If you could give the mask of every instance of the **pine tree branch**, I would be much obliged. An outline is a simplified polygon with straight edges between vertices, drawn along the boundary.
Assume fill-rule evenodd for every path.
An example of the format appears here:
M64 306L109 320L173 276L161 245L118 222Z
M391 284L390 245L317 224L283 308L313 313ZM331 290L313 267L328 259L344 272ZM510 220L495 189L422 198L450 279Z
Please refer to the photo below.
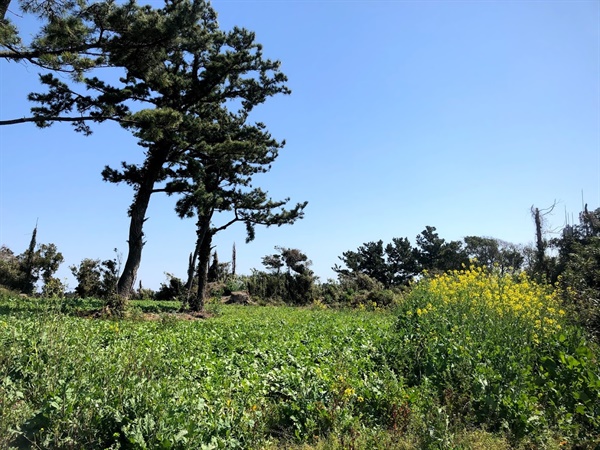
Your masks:
M96 121L100 121L111 120L120 123L137 123L137 121L117 118L112 116L82 116L80 117L26 117L18 119L0 120L0 126L18 124L26 123L57 122L70 122L87 121L91 120Z
M178 189L170 188L156 188L158 189L154 189L151 191L154 195L154 193L164 193L171 194L178 193L182 192Z
M212 230L213 234L217 234L216 233L225 229L232 225L232 224L241 220L243 220L242 219L238 217L237 210L236 208L235 213L235 218L234 218L228 222L221 226Z
M98 44L94 43L95 44L90 44L52 50L34 50L20 51L7 45L4 46L10 49L7 51L0 51L0 58L16 60L26 59L30 61L33 59L49 55L60 55L64 53L80 53L93 48L97 48ZM84 53L96 56L101 56L101 53Z

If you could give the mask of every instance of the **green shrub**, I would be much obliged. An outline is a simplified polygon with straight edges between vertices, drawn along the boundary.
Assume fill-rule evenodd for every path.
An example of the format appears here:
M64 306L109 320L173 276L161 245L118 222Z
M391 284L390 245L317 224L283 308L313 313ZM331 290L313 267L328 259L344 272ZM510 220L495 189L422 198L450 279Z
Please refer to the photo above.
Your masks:
M246 290L246 284L242 278L238 277L230 277L225 281L224 291L224 295L229 295L233 292L242 291Z

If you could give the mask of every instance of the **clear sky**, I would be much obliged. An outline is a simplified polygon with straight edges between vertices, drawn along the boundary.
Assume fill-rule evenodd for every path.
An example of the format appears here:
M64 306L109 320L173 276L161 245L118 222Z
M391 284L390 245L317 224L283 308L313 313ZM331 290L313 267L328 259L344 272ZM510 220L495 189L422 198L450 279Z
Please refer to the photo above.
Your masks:
M592 208L600 207L600 1L251 1L214 0L213 5L225 30L237 25L255 31L267 57L280 60L293 94L270 99L257 109L254 119L264 121L273 136L287 141L270 173L255 177L256 185L268 190L275 199L290 197L292 202L309 201L304 219L289 227L258 229L255 241L245 245L245 229L239 223L215 237L220 261L230 261L232 244L236 243L238 274L261 267L261 257L274 252L275 245L302 249L313 262L313 268L322 280L335 276L331 269L343 251L354 250L364 242L406 237L412 241L427 225L436 226L441 237L451 241L469 235L489 236L526 245L535 235L529 207L558 204L548 223L552 228L564 225L565 213L576 218L584 200ZM143 155L135 140L116 125L97 124L91 137L76 134L67 123L41 130L29 124L0 127L0 242L19 254L26 249L35 223L39 220L38 243L55 243L66 259L58 275L76 287L68 267L87 257L108 259L117 247L126 257L128 224L127 209L133 195L129 187L103 183L100 173L104 165L140 161ZM195 238L194 220L179 220L173 212L175 199L156 195L151 202L145 229L147 241L138 278L146 287L157 288L168 271L183 278ZM0 61L0 120L28 116L27 94L38 88L36 67ZM31 21L12 16L15 23L34 31Z

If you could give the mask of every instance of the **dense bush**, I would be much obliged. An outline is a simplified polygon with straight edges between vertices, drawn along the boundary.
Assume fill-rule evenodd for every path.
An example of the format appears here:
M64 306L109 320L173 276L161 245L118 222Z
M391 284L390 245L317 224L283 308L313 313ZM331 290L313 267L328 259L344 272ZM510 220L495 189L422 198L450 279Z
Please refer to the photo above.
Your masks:
M167 280L160 285L159 289L155 292L154 297L157 300L180 300L184 298L186 294L185 283L179 278L169 273L166 273Z
M251 275L243 278L246 287L251 296L269 303L281 303L291 305L306 305L311 303L315 297L315 278L311 271L299 273L292 273L288 272L278 273L270 273L254 270Z
M84 258L78 266L74 265L70 267L72 273L78 283L75 289L75 293L82 298L94 297L95 298L110 299L116 295L119 272L119 262L115 259L101 261L98 259Z
M323 304L331 306L361 308L370 308L370 309L393 306L401 296L399 289L385 289L381 283L365 274L358 272L339 275L339 282L331 280L318 286L317 295Z
M30 295L36 292L38 282L41 278L43 282L43 292L51 295L60 296L64 295L64 285L54 275L64 259L62 255L54 244L44 244L36 245L37 227L33 233L29 248L20 255L16 255L7 247L3 245L0 248L0 285Z
M580 215L580 221L579 225L567 226L563 231L562 236L553 240L552 245L558 250L558 254L553 260L551 265L554 270L554 279L562 289L563 298L576 311L579 321L598 338L600 338L600 209L589 211L586 207Z

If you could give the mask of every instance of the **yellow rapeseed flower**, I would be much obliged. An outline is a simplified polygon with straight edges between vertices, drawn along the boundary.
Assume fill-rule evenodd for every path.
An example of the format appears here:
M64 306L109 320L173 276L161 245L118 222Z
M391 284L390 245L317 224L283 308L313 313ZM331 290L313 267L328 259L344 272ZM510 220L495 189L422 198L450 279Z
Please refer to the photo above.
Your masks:
M544 329L544 334L560 329L557 318L566 312L559 308L559 302L558 297L551 287L537 284L523 272L516 276L510 275L500 275L484 268L471 266L470 268L459 271L453 271L424 281L426 288L437 302L429 303L424 307L416 309L416 314L421 315L436 309L435 303L447 305L459 304L461 308L474 313L482 311L493 311L502 317L506 316L529 322L538 330Z
M355 390L352 388L346 388L344 391L344 397L349 397L355 394Z

